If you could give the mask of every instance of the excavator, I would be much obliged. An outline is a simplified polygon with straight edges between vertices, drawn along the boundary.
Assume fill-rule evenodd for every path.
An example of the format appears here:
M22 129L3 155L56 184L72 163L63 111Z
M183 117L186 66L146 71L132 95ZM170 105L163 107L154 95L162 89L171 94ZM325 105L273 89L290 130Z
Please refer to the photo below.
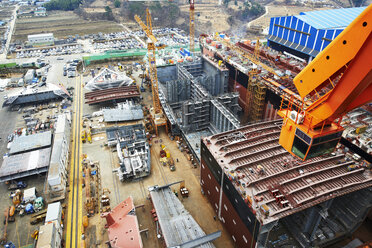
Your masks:
M372 100L372 61L371 57L372 51L372 5L370 5L310 63L294 79L294 83L302 100L300 104L295 103L294 99L287 101L283 99L278 114L283 118L283 122L279 141L280 145L293 155L303 160L309 159L326 154L332 153L335 149L341 138L344 128L340 125L343 115L356 108L368 103Z

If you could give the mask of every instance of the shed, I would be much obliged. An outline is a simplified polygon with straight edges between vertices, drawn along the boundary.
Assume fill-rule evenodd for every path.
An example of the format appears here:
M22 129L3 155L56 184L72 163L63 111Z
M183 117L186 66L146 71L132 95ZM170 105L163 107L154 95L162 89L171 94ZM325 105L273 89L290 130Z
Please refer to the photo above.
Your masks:
M62 217L62 207L60 202L56 202L48 205L47 212L45 220L45 224L49 223L53 221L57 221L60 222Z

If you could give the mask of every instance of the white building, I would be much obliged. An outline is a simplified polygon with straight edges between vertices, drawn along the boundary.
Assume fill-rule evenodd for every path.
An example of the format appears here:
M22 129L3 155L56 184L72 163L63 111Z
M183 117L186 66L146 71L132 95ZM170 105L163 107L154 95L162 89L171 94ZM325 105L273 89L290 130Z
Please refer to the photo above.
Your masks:
M58 248L62 247L61 244L63 232L63 230L59 222L57 221L53 221L51 222L46 224L42 226L40 226L39 231L39 235L37 241L36 248Z
M37 7L34 11L34 16L39 16L37 17L41 16L45 16L47 15L46 12L46 8L42 7Z
M49 199L64 198L65 193L66 189L67 173L69 154L70 132L70 123L66 114L62 114L58 116L55 128L53 145L50 163L47 179L48 183L46 195L47 195Z
M33 45L53 45L54 43L54 37L53 33L44 33L46 34L42 34L28 35L28 42Z

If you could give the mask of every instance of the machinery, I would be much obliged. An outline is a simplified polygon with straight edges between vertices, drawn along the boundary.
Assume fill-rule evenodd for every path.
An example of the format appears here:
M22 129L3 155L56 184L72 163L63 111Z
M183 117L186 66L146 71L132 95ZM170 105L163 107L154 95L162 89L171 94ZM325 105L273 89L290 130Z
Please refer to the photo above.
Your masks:
M370 5L330 44L303 70L295 77L294 83L302 99L301 105L295 104L293 100L287 101L283 100L279 114L284 119L281 131L279 142L283 147L293 155L304 160L333 152L341 137L344 128L340 125L343 115L355 108L372 101L372 61L370 57L372 50L372 5Z
M195 20L194 4L194 0L189 0L190 6L190 22L189 26L190 30L190 52L192 53L194 52L194 48L195 32Z
M36 212L37 212L43 209L44 207L44 201L42 197L38 197L34 202L34 208Z
M4 248L16 248L16 247L12 242L8 242L8 243L4 245Z
M92 137L90 136L92 136L91 132L91 128L90 127L86 133L87 135L87 139L89 143L92 143Z
M158 90L158 81L156 65L155 50L156 49L155 44L157 41L156 37L152 33L152 28L151 15L148 8L146 10L146 17L147 25L145 25L138 15L135 15L135 19L142 28L146 34L148 38L147 45L148 51L149 71L149 75L152 87L153 105L153 110L151 114L155 129L157 136L158 134L158 126L165 126L167 134L168 133L167 122L162 110L160 103L159 95Z
M23 195L21 190L17 189L14 194L13 197L12 201L14 206L18 206L21 202L22 201L22 197Z
M81 137L82 143L85 143L86 141L86 137L87 135L85 130L82 130L81 133Z

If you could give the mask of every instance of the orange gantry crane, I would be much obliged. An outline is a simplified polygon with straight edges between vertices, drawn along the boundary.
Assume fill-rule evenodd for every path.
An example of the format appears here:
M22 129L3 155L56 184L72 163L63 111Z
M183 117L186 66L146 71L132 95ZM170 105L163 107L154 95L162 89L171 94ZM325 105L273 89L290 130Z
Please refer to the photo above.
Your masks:
M190 21L189 25L190 31L190 51L191 53L194 52L194 48L195 32L195 23L194 0L189 0L190 6Z
M298 106L291 101L282 101L281 109L278 113L284 119L279 142L287 151L303 160L333 152L341 137L344 128L340 125L343 115L352 110L371 101L372 97L372 61L371 57L372 51L372 5L370 5L330 44L304 69L294 78L294 83L302 99L302 105Z
M139 16L135 14L135 19L141 27L145 33L147 37L148 60L149 64L148 66L149 70L149 77L151 82L152 88L153 108L150 112L152 117L151 120L155 128L156 134L158 136L158 126L165 126L167 132L168 132L167 123L166 119L163 113L160 102L159 95L158 81L156 63L155 52L156 48L155 44L157 41L156 37L152 34L152 26L151 15L148 8L146 10L146 19L147 25L143 23L143 22Z

